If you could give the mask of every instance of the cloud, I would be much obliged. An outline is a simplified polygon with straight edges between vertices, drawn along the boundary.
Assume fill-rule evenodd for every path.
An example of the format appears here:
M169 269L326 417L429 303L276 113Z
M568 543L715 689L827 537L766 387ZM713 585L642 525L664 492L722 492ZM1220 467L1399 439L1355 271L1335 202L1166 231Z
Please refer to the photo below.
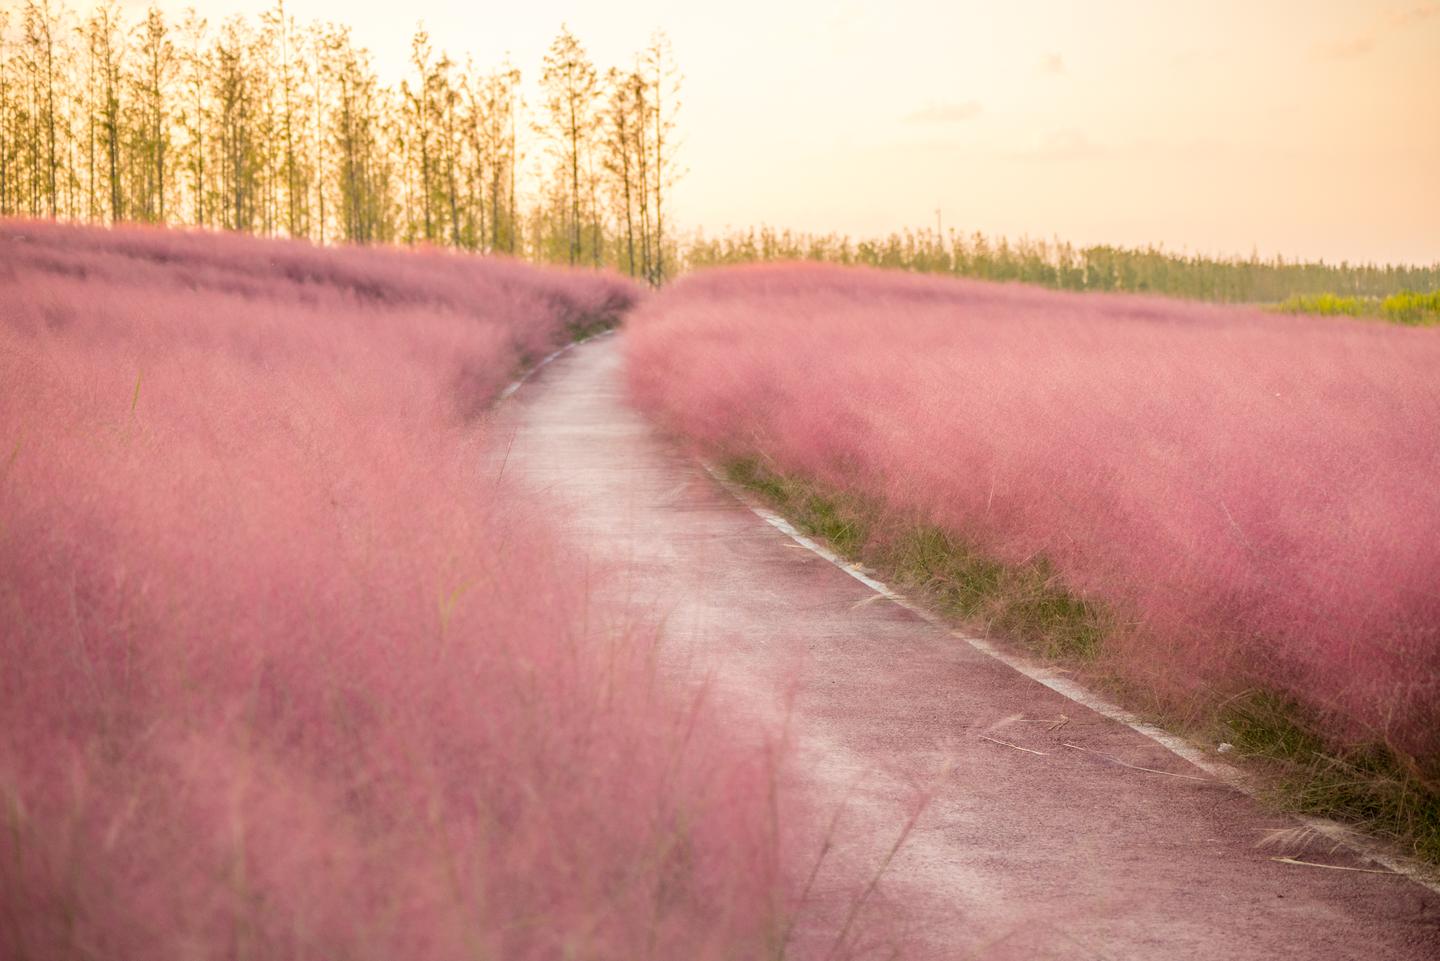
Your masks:
M921 124L952 124L966 122L978 116L984 110L977 100L932 104L905 117L906 122Z
M1171 65L1177 68L1187 68L1194 67L1211 68L1233 62L1236 58L1234 52L1216 47L1192 48L1184 49L1172 55L1170 59Z
M1403 27L1422 22L1440 16L1440 1L1421 4L1402 10L1394 12L1391 16L1391 22L1398 27Z
M1320 59L1329 60L1352 60L1362 57L1370 52L1376 44L1376 37L1372 35L1364 35L1357 37L1321 45L1315 50Z
M1073 160L1099 152L1100 148L1093 144L1082 130L1075 128L1067 128L1052 132L1036 146L1014 152L1011 156L1015 159L1029 161L1062 161Z
M1043 57L1038 66L1038 71L1042 74L1053 76L1063 76L1068 72L1062 56L1058 53L1049 53Z
M836 5L823 22L822 31L832 43L839 44L863 42L867 36L867 25L870 15L864 4L854 0Z
M1092 152L1093 148L1089 139L1083 131L1075 128L1070 128L1055 132L1047 138L1041 149L1041 153L1052 158L1068 159Z
M1428 2L1400 9L1395 9L1372 23L1370 30L1354 36L1318 45L1314 49L1313 54L1320 60L1340 61L1353 60L1366 56L1388 35L1418 28L1423 23L1440 17L1440 2Z

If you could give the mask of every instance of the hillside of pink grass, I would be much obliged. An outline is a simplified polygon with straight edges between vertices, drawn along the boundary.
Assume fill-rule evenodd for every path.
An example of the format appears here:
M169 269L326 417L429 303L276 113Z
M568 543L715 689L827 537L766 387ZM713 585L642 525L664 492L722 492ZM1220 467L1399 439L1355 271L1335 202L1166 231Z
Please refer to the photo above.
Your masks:
M17 958L754 958L773 942L784 882L769 802L774 775L766 752L726 741L700 707L654 689L649 633L594 607L583 586L589 577L546 530L545 507L487 468L483 409L521 365L565 340L567 326L615 314L638 296L620 279L431 253L343 250L209 235L80 229L0 223L0 955Z
M898 522L934 522L1005 562L1047 557L1070 590L1106 602L1126 623L1108 646L1127 674L1167 697L1216 696L1258 687L1293 697L1319 714L1335 742L1386 741L1440 775L1440 345L1436 332L1129 296L1078 295L1011 286L822 267L774 266L723 270L690 277L646 304L627 326L628 378L639 406L713 455L760 457L778 471L877 502Z

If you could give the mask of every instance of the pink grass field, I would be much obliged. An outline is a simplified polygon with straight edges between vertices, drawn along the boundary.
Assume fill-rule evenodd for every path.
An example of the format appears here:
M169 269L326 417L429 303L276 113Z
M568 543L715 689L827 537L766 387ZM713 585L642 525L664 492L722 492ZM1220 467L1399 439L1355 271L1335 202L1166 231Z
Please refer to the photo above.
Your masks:
M1440 771L1440 342L1434 331L1131 296L1070 294L1017 286L835 268L784 265L720 270L691 276L645 304L627 326L628 379L638 406L715 457L760 457L777 471L876 502L896 521L935 523L1007 563L1047 557L1070 590L1110 605L1126 625L1107 647L1125 674L1167 699L1226 696L1253 687L1281 693L1310 707L1335 743L1385 741L1434 774Z
M432 253L319 249L294 243L124 229L110 232L0 222L0 957L20 958L595 958L754 958L773 945L786 883L769 802L775 776L767 751L721 738L701 702L671 699L652 682L651 632L595 607L582 570L544 523L546 505L499 477L487 452L483 410L520 366L567 339L567 325L616 314L639 294L619 278Z

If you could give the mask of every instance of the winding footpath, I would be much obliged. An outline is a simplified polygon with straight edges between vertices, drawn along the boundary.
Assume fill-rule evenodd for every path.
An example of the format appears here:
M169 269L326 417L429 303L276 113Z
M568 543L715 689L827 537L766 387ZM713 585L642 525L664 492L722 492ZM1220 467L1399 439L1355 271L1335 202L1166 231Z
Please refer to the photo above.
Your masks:
M611 573L607 587L664 622L663 668L676 678L707 679L725 710L788 723L797 773L825 810L842 810L827 872L873 873L913 812L917 788L931 797L868 905L892 918L909 957L1009 959L1440 959L1440 896L1272 813L1144 735L1052 690L892 602L763 521L625 403L622 374L623 334L591 341L559 357L517 391L500 418L511 437L505 471L552 495L574 544ZM816 892L838 885L837 876L823 876Z

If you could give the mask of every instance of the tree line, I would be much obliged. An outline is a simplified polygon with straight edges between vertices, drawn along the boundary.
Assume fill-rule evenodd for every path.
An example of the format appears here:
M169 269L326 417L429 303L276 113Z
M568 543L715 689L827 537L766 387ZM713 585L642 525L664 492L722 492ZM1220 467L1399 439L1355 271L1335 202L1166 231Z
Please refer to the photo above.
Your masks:
M953 231L907 230L883 238L855 241L843 235L824 235L765 228L731 232L713 239L698 235L685 244L686 267L692 269L725 264L785 260L806 260L945 274L999 281L1019 281L1058 289L1138 292L1233 303L1277 303L1291 298L1331 294L1363 298L1383 298L1406 291L1440 291L1440 264L1421 266L1309 262L1279 257L1224 257L1175 253L1156 247L1080 246L1060 241L996 238Z
M172 21L155 6L129 21L116 0L105 0L82 15L59 0L26 0L0 9L0 214L95 222L185 225L331 242L430 244L566 264L613 267L656 285L684 269L759 260L822 260L1087 290L1135 291L1231 302L1268 302L1324 294L1366 298L1440 289L1440 266L1361 265L1179 254L1154 247L1093 246L915 229L868 240L766 229L681 237L670 215L670 192L683 171L677 160L680 77L668 38L657 32L627 65L601 70L564 26L543 56L528 103L521 71L509 62L485 69L438 48L422 27L412 38L405 78L382 82L367 51L344 25L296 22L281 1L257 18L234 17L214 24L191 9Z
M508 62L485 70L438 47L422 27L413 36L406 78L386 84L348 27L329 23L299 24L281 1L254 20L239 16L213 24L192 9L172 20L154 6L131 23L114 0L79 14L58 0L28 0L14 8L0 8L0 214L92 222L184 225L330 242L431 244L571 264L606 265L657 284L679 266L667 204L678 175L676 125L681 79L665 34L655 33L629 64L600 71L575 36L564 26L544 56L538 76L539 103L528 109L520 70Z

